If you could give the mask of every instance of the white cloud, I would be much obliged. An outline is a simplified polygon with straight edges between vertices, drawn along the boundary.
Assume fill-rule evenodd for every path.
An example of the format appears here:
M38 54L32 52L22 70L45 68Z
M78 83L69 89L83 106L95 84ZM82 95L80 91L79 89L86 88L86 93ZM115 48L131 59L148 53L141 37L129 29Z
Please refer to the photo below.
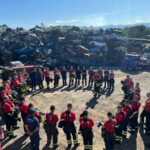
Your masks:
M60 25L71 25L86 26L104 26L106 23L106 19L105 21L104 17L93 17L89 16L89 17L77 19L65 20L59 20L55 21L55 23L53 24Z

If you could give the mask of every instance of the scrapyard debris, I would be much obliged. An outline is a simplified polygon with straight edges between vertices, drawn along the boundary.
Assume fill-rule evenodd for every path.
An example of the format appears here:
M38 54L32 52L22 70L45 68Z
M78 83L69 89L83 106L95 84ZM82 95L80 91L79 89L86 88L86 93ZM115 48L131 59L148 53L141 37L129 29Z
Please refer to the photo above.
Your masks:
M121 31L112 29L106 30L100 29L94 30L94 28L81 28L73 26L54 26L46 27L43 25L39 26L35 26L34 28L27 30L23 28L19 28L13 29L10 28L6 25L0 25L0 64L4 65L8 65L8 60L19 60L25 63L32 63L34 64L38 62L44 63L61 62L69 61L78 62L82 60L82 62L90 63L97 64L109 57L116 54L122 56L125 51L128 51L129 47L132 49L133 40L129 39L124 35L123 35ZM112 58L112 62L117 60ZM140 40L135 42L141 42ZM135 45L134 48L135 50Z

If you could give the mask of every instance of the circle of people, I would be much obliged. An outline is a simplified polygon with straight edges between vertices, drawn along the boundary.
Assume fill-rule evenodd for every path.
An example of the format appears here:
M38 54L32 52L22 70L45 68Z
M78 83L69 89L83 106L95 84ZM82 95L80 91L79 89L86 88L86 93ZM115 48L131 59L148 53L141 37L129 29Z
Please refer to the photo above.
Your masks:
M52 80L49 74L49 70L45 69L43 74L40 68L37 72L35 68L29 75L25 70L21 73L14 72L13 77L3 80L3 85L0 89L0 105L1 109L0 116L1 114L0 125L0 138L1 142L7 135L10 138L15 138L14 131L19 128L17 122L22 120L19 118L19 114L21 111L21 118L22 118L25 135L30 137L32 150L39 150L40 141L40 137L39 130L40 126L39 123L43 122L43 127L45 130L47 137L47 144L48 148L53 143L53 149L57 149L59 147L58 140L58 127L64 131L68 145L66 149L71 149L74 143L74 148L79 147L78 136L76 135L81 134L83 138L84 150L93 150L93 132L94 120L88 115L88 111L84 110L79 119L80 125L78 134L75 123L76 118L76 114L72 111L73 105L69 102L65 111L61 113L60 120L58 116L55 112L55 106L53 105L50 106L50 111L46 114L39 111L32 103L28 104L26 102L25 95L20 94L20 90L19 89L22 82L23 78L30 77L30 81L32 90L34 90L36 85L34 81L36 80L38 84L40 89L43 88L43 84L37 78L39 72L45 76L45 80L47 84L47 88L49 88L49 82ZM107 113L108 120L103 123L99 122L98 127L101 127L101 131L105 144L105 150L113 150L115 146L115 143L122 143L123 138L127 138L128 129L131 134L137 133L139 126L138 120L140 105L140 95L141 91L139 82L134 85L132 78L128 75L125 80L121 81L122 89L124 93L124 97L122 102L117 106L117 111L115 115L111 112ZM105 83L104 87L110 88L114 89L114 75L113 71L110 72L106 69L103 76L103 72L100 68L96 73L91 66L88 72L89 76L89 84L91 87L94 81L94 85L95 91L99 93L96 88L102 86L103 80ZM145 125L145 134L150 134L150 93L147 94L147 99L143 108L143 110L140 116L140 125L143 126ZM69 71L69 86L72 86L75 78L75 85L79 85L80 81L81 71L79 66L76 71L71 67ZM54 74L54 87L57 87L59 83L60 71L55 67ZM67 77L67 71L64 66L61 72L64 87L66 85L67 85L66 81ZM87 84L87 70L83 67L82 76L82 84ZM5 122L6 130L4 131L3 125ZM59 78L55 77L59 74ZM42 121L43 115L45 119Z

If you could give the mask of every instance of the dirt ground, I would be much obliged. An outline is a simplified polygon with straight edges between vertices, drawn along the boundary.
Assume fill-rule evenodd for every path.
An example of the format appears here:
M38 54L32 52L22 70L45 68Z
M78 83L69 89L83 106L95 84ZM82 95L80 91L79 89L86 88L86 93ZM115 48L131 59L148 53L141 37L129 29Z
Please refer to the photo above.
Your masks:
M93 96L92 91L86 87L81 87L73 88L69 89L68 87L61 87L61 84L58 89L49 91L45 90L41 91L37 91L28 96L27 97L27 103L31 102L35 104L35 105L40 111L45 112L49 111L49 106L53 104L56 105L56 110L58 114L65 110L68 102L73 102L73 109L77 115L76 125L79 126L79 116L84 109L87 108L89 112L91 117L93 117L95 122L94 131L94 150L103 150L104 145L103 140L101 137L100 129L97 128L98 122L106 120L106 113L109 111L116 112L116 108L117 104L121 101L123 97L123 93L121 90L121 86L120 81L125 78L126 74L118 70L115 71L116 77L115 89L112 94L105 92L107 93L102 94L100 98L96 100ZM137 134L131 135L128 132L128 139L124 140L122 144L116 145L115 150L149 150L150 148L147 148L147 146L150 142L149 137L143 134L143 133L139 128L139 132ZM29 138L23 137L23 132L22 123L20 123L20 129L14 132L18 135L15 139L8 141L6 140L3 145L4 150L30 150ZM142 92L141 95L141 101L143 105L146 98L146 93L150 91L150 73L146 72L141 73L132 75L134 82L140 82ZM60 146L57 150L64 150L67 144L64 133L63 134L62 129L59 129L59 140ZM46 146L46 135L41 124L40 134L42 139L40 142L40 150L49 150ZM83 150L82 138L80 134L79 136L80 146L77 150Z

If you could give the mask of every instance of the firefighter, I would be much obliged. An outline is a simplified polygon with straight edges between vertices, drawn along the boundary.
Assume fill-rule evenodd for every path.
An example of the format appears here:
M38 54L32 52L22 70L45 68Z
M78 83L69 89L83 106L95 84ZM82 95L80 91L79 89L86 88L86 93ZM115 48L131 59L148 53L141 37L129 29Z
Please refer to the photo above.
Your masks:
M145 121L146 113L145 105L144 105L142 113L140 115L140 125L143 126ZM147 99L145 103L150 100L150 93L147 93Z
M115 75L113 71L111 71L109 75L109 88L110 90L114 90L114 88L115 78L114 80Z
M75 72L76 73L76 77L75 86L79 86L80 85L81 75L81 70L79 66L78 66Z
M47 86L47 89L50 89L50 76L49 69L47 67L44 71L44 75Z
M129 117L130 127L130 131L128 132L134 133L138 128L138 118L140 105L141 105L139 101L138 102L138 97L135 95L132 102L131 103L131 112Z
M123 102L122 109L124 113L125 111L125 120L124 121L122 134L125 139L127 136L127 131L129 122L129 118L131 110L131 107L128 101L124 101L124 104Z
M75 71L73 67L71 65L71 67L69 71L69 86L73 86L75 77Z
M134 90L134 94L139 96L140 99L141 95L140 83L136 83Z
M149 135L150 133L150 92L148 95L148 99L146 100L144 108L145 110L145 114L146 120L145 124L146 128L145 127L146 133L147 134Z
M36 90L37 80L37 70L38 69L34 68L30 75L31 85L32 90Z
M25 128L25 121L28 116L28 106L24 100L23 99L19 106L20 112L21 110L21 115L23 123L23 127L24 129L25 135L29 135L28 134Z
M103 76L101 76L97 73L99 72L96 72L93 78L94 82L94 96L97 97L98 96L99 98L100 94L100 89L102 85L103 81Z
M15 137L13 131L14 129L14 125L16 125L16 122L17 121L14 114L14 107L13 109L14 105L11 101L9 101L8 97L5 97L4 100L3 110L4 114L4 120L6 124L7 134L9 137L10 138L15 138L16 136ZM18 127L16 126L16 130Z
M105 70L104 73L104 88L108 88L109 86L109 70Z
M47 146L50 146L51 142L52 138L53 140L53 149L55 149L59 146L58 143L58 132L57 123L59 119L57 114L55 112L55 107L53 104L50 108L50 112L48 113L46 113L46 119L44 123L45 129L45 131L47 135Z
M39 130L39 122L37 118L36 118L34 114L35 112L35 110L34 109L30 109L28 113L29 113L29 115L26 119L25 124L25 128L28 133L29 137L30 137L31 145L31 150L39 150L39 146L40 142L38 141L40 141Z
M128 74L125 80L124 80L129 89L133 89L134 87L134 83L132 79Z
M116 143L122 143L122 134L125 117L125 113L122 111L122 107L123 106L119 105L117 107L117 112L115 116L116 122L117 122L116 126L116 130L115 131L116 135L115 139Z
M68 142L68 146L67 149L71 149L72 143L71 135L73 138L74 146L77 147L79 146L77 134L76 128L74 122L76 120L76 116L74 112L72 112L72 105L70 102L67 106L67 110L62 113L60 118L62 118L60 119L65 121L65 123L63 128L65 135L66 133L66 138Z
M93 77L95 73L92 66L91 68L90 66L89 72L88 70L89 80L88 86L93 86Z
M88 111L85 110L82 114L83 114L83 117L80 117L79 121L80 123L81 131L83 139L84 147L85 150L92 150L93 148L93 134L92 127L94 126L94 122L93 119L88 117Z
M54 74L54 88L58 87L59 83L60 76L60 72L57 67L55 67Z
M37 83L38 85L40 90L44 88L43 84L44 76L42 71L40 67L37 72Z
M114 150L115 140L115 131L116 121L113 117L113 114L110 112L108 112L107 115L108 119L103 125L101 129L102 129L102 137L104 138L105 146L105 150Z
M63 82L63 86L66 86L67 84L67 69L64 67L66 66L64 66L61 71L61 74Z
M82 85L87 85L87 71L85 67L85 65L82 70Z

